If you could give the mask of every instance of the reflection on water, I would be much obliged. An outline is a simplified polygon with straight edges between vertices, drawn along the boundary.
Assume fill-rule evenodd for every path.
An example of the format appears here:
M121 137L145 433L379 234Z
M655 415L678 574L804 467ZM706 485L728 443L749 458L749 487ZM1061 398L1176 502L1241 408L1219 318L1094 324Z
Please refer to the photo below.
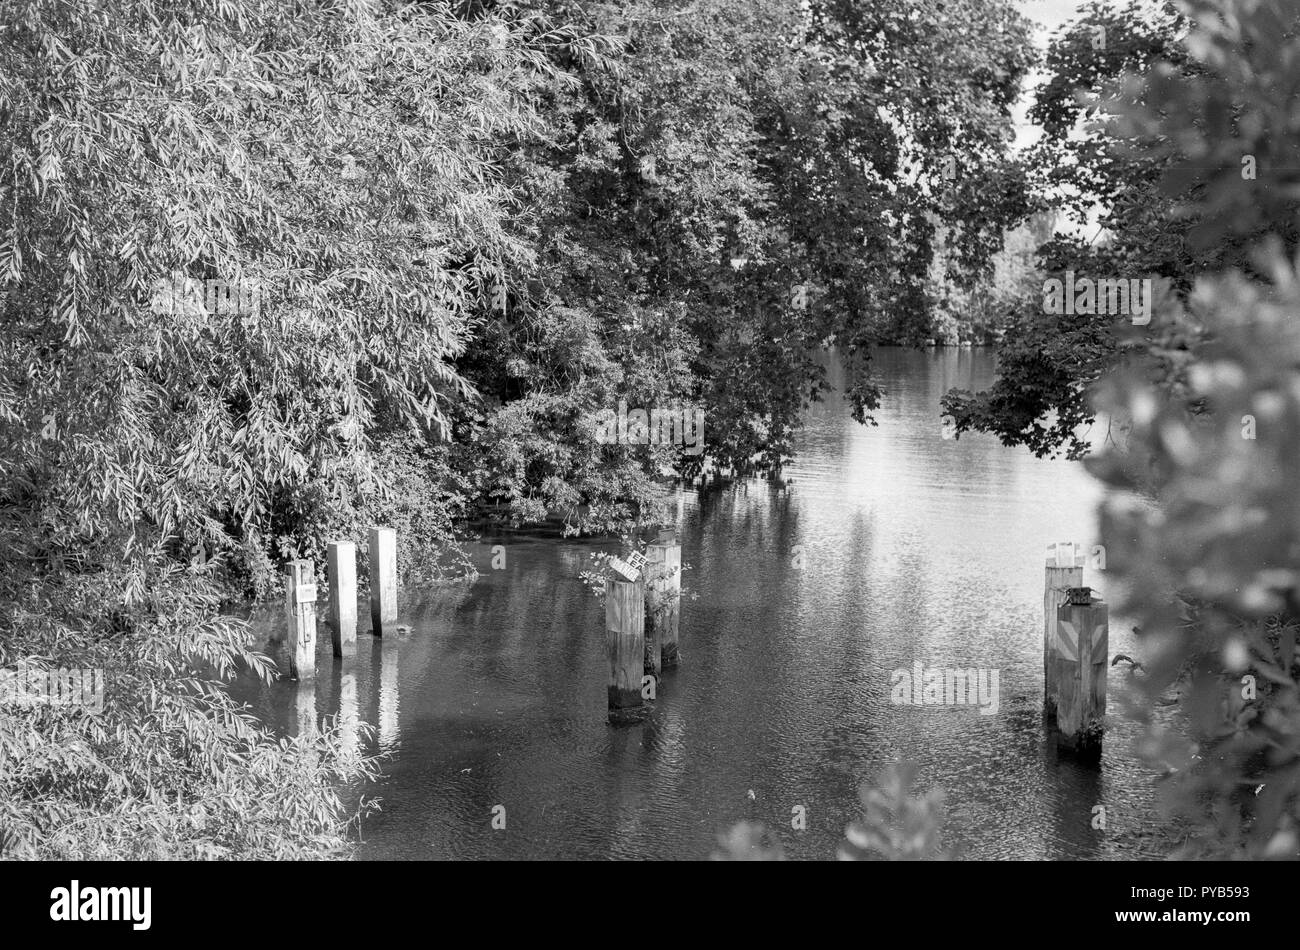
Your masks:
M312 715L341 715L355 744L392 753L372 794L382 798L382 811L364 824L363 858L511 858L706 857L719 830L740 819L761 821L777 832L789 857L829 859L858 806L857 785L898 756L917 762L921 787L943 786L951 815L944 835L974 858L1094 858L1137 854L1152 778L1131 755L1136 726L1115 714L1127 674L1110 669L1112 721L1100 769L1057 757L1042 726L1042 592L1045 548L1059 541L1092 545L1098 488L1076 463L1040 460L985 435L943 439L938 399L949 387L980 388L992 380L992 356L984 350L880 351L875 361L888 392L874 428L856 425L837 396L813 408L785 486L752 482L727 491L685 492L676 500L683 530L682 666L666 672L653 712L644 722L616 729L607 725L602 608L577 579L590 551L614 549L608 541L490 538L475 550L477 581L414 594L403 610L410 638L372 640L342 676L325 674L336 661L322 649ZM999 671L998 713L983 716L975 705L894 705L891 672L914 665ZM284 681L264 690L244 683L240 690L267 719L289 729L303 688ZM1136 653L1128 622L1116 615L1111 622L1111 652ZM357 710L378 727L371 741L358 740ZM492 570L491 544L506 543L506 567ZM492 829L492 808L501 803L509 817L505 830ZM1086 571L1085 583L1112 594L1105 574ZM807 831L790 828L795 805L807 810ZM1096 805L1106 808L1106 828L1093 828Z
M399 737L399 695L398 670L400 643L393 640L375 638L373 642L373 655L379 658L380 671L378 697L378 739L380 752L395 753Z
M296 735L300 738L309 739L317 735L317 724L318 717L316 705L316 696L314 683L310 680L295 685Z
M359 730L360 721L357 694L356 674L352 671L341 672L339 690L339 713L340 741L344 756L349 759L355 759L361 754Z

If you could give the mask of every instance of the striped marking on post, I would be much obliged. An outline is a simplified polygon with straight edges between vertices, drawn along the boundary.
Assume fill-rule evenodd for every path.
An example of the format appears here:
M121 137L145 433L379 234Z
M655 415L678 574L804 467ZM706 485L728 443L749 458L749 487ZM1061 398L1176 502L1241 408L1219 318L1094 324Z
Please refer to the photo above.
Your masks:
M1071 661L1078 662L1079 656L1080 632L1071 621L1058 620L1052 647L1058 654ZM1107 625L1103 622L1094 626L1086 639L1082 641L1086 646L1091 663L1104 662L1106 658L1104 651L1100 657L1097 654L1098 649L1103 647Z

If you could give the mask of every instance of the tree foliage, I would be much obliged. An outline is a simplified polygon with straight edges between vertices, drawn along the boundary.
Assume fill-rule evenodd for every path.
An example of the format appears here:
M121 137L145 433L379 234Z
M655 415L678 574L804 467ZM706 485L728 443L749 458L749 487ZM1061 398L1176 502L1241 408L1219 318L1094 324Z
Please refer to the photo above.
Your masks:
M1028 116L1043 132L1027 155L1035 209L1051 209L1073 228L1100 228L1091 240L1060 230L1038 247L1040 279L1063 278L1066 270L1094 278L1164 278L1185 285L1197 265L1186 251L1185 228L1174 221L1174 205L1182 189L1171 195L1161 190L1161 177L1168 160L1141 148L1139 140L1119 128L1117 80L1123 75L1144 76L1158 62L1184 80L1196 72L1178 41L1186 22L1172 4L1092 2L1051 41L1046 59L1047 78L1038 89ZM999 377L986 392L951 391L943 400L943 412L953 415L957 431L991 431L1007 446L1024 445L1040 457L1062 452L1069 458L1081 458L1088 450L1087 426L1094 418L1090 397L1093 386L1117 361L1117 319L1113 314L1046 314L1037 288L1030 288L1010 307L1010 325L998 351Z
M1181 147L1170 160L1169 176L1199 183L1181 215L1199 224L1229 267L1198 277L1187 295L1168 294L1148 334L1126 342L1122 367L1102 381L1100 407L1128 422L1128 438L1091 464L1111 490L1103 516L1103 539L1132 595L1124 606L1138 617L1151 655L1146 690L1150 699L1177 688L1191 728L1186 736L1151 721L1146 751L1166 771L1165 804L1192 829L1182 853L1189 856L1300 857L1300 659L1295 648L1300 588L1295 566L1300 544L1292 475L1300 450L1300 336L1300 267L1295 232L1296 166L1279 158L1300 148L1300 134L1289 120L1300 80L1284 65L1300 54L1300 23L1290 5L1231 3L1218 7L1188 4L1195 25L1186 44L1203 75L1196 83L1176 82L1168 68L1126 80L1125 124L1133 135ZM1261 157L1258 181L1241 177L1244 155Z
M470 420L484 453L469 452L465 470L484 471L489 491L527 518L547 509L573 512L574 527L609 528L612 519L657 512L653 476L665 470L690 477L706 466L742 475L775 472L788 460L801 411L826 388L810 352L828 341L862 356L847 394L864 421L879 400L863 352L874 341L931 337L934 309L926 294L936 220L949 222L955 272L970 273L985 265L1024 197L1017 175L1004 167L1010 102L1029 61L1026 25L1005 3L813 4L806 11L770 0L608 5L503 4L474 6L512 16L540 31L561 15L617 52L606 59L575 58L558 49L555 64L577 79L553 99L553 133L529 154L548 168L546 200L533 224L542 267L515 277L505 305L489 314L467 364L486 406ZM590 419L622 397L633 407L685 401L707 412L705 455L593 445ZM945 179L951 154L966 156L960 180ZM990 180L1001 182L1006 200L988 201ZM978 45L954 41L962 33L983 38Z
M92 854L111 852L154 815L234 794L231 812L266 784L285 791L249 808L246 840L213 842L224 853L262 853L341 844L342 821L328 760L274 759L281 746L190 673L191 664L227 674L242 665L265 670L240 624L218 617L217 567L265 591L283 558L313 552L326 533L383 506L380 441L409 430L432 447L449 438L448 405L471 392L454 361L463 351L482 284L527 250L504 226L513 201L496 171L504 137L533 135L532 98L546 58L518 47L502 24L466 23L443 11L396 5L193 2L29 0L10 10L0 36L0 200L5 211L0 258L0 485L4 661L47 658L108 670L115 699L103 723L38 716L3 720L7 821L21 848L63 848L46 834L101 798L122 802L120 828L82 841ZM213 278L257 289L261 306L233 313L185 291ZM160 826L132 846L153 854L181 846L178 828ZM160 299L159 283L180 290L180 301ZM206 564L191 576L192 551ZM33 754L32 731L48 741Z
M361 0L14 0L0 28L0 438L1 662L104 665L117 693L102 721L41 709L0 721L6 834L21 854L286 854L341 847L345 821L332 788L367 766L340 760L328 742L291 752L233 707L217 683L242 667L269 673L242 624L220 612L225 598L278 591L282 563L378 523L399 526L403 572L422 581L467 569L456 540L466 518L486 514L519 522L559 516L569 531L617 531L656 519L666 477L776 472L788 459L801 411L826 388L809 350L833 342L861 357L847 395L864 421L880 398L863 354L871 342L931 337L936 310L927 279L940 245L952 280L973 282L1024 205L1023 169L1006 161L1010 104L1030 60L1025 23L1005 0L789 4L775 0L603 3L533 0L457 4ZM703 455L670 445L602 445L594 420L621 400L638 407L693 406L707 413ZM92 835L51 838L60 822L84 822ZM114 827L95 812L98 800L120 802Z

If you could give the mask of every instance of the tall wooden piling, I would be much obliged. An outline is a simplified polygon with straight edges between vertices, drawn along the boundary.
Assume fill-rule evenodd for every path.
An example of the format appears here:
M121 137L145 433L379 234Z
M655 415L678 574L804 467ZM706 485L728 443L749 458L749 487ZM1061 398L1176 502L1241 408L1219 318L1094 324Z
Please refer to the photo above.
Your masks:
M653 671L657 677L661 669L677 665L679 658L679 630L681 591L681 547L673 532L666 531L648 545L646 552L647 561L646 608L647 672L650 671L649 657L652 653L659 661L659 667Z
M317 588L315 583L314 566L312 560L297 560L290 563L287 568L286 603L289 659L291 677L301 680L311 679L315 672L316 628L317 624L316 607Z
M1064 746L1082 751L1099 751L1101 743L1106 703L1108 644L1108 607L1103 601L1091 599L1088 587L1073 590L1074 596L1058 609L1053 641L1048 656L1049 683L1057 698L1056 727Z
M642 687L645 653L644 618L644 582L640 580L633 582L606 577L606 645L609 662L608 705L610 719L615 720L636 712L643 706Z
M327 545L327 577L329 586L328 617L332 633L333 654L338 658L355 655L357 619L356 574L356 545L351 542L332 542Z
M371 604L372 635L383 636L385 628L391 628L397 620L397 594L398 590L396 544L396 533L394 529L382 528L371 528L369 535L370 598Z
M1051 647L1055 634L1058 608L1066 601L1066 590L1083 586L1083 557L1076 552L1073 544L1048 545L1045 575L1043 638L1044 664L1044 712L1050 719L1056 715L1057 699L1051 685L1048 669Z

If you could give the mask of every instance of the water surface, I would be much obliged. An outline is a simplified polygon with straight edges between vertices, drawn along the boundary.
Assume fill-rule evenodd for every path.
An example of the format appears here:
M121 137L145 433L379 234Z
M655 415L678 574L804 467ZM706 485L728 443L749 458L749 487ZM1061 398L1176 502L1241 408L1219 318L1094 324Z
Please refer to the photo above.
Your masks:
M1077 463L1037 459L985 435L943 438L938 402L948 387L981 388L994 378L991 350L882 350L874 360L887 391L875 428L854 423L838 394L812 408L784 488L760 482L680 498L685 589L681 623L682 666L666 673L651 715L639 725L607 725L603 609L577 578L592 550L616 550L609 540L491 539L473 549L480 578L450 589L414 592L405 614L414 631L404 640L359 637L357 658L342 670L330 655L324 626L317 684L311 694L288 682L240 690L261 713L292 733L299 711L373 722L375 747L390 752L381 782L366 789L383 807L362 825L362 858L702 858L712 853L718 832L739 820L761 821L776 832L789 858L829 859L858 808L858 784L898 757L917 763L920 788L943 787L950 811L944 837L974 859L1100 858L1139 854L1152 777L1132 755L1136 727L1114 713L1126 673L1111 669L1112 719L1100 768L1058 757L1041 723L1043 562L1048 543L1094 541L1098 487ZM891 703L891 672L919 661L925 666L998 670L998 711L988 716L972 706L908 706ZM1128 622L1112 616L1110 651L1136 653ZM506 543L506 569L492 570L490 543ZM1084 583L1111 591L1104 572L1088 572ZM791 829L792 808L806 809L807 830ZM1093 828L1096 805L1105 807L1106 829ZM497 805L504 807L505 829L491 827Z

